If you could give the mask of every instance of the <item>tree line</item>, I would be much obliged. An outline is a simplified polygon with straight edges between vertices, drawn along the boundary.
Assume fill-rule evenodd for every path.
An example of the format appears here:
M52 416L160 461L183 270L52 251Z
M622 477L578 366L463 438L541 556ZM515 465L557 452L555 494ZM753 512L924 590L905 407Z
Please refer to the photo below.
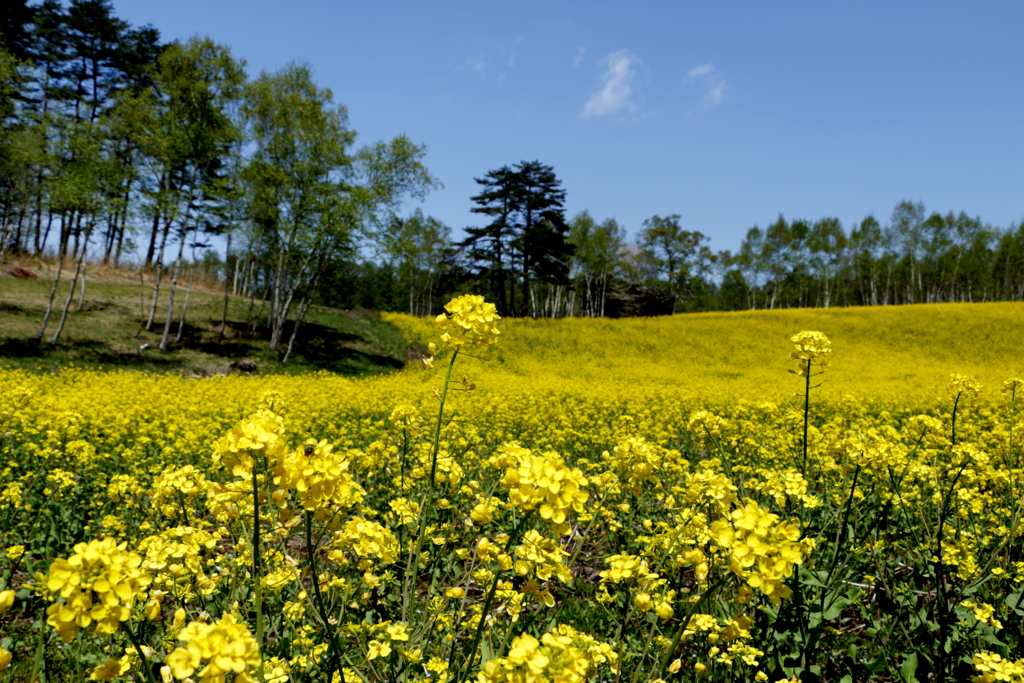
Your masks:
M836 217L788 220L781 214L765 227L750 227L736 252L711 250L708 234L683 228L680 214L654 215L645 220L632 241L614 218L598 221L586 210L567 220L563 208L565 193L552 168L535 161L491 171L476 181L481 186L473 211L491 220L486 226L465 228L466 238L452 244L434 266L434 283L446 276L456 283L471 282L494 299L511 315L539 317L661 315L683 312L804 307L864 306L946 302L1021 301L1024 297L1024 222L1001 230L965 213L928 213L921 202L900 201L885 226L871 215L847 228Z
M44 341L54 313L60 317L47 341L57 343L78 286L83 293L89 262L115 264L132 257L152 273L146 329L161 331L162 350L181 340L196 267L212 269L224 287L221 334L225 334L228 296L248 298L249 326L286 359L310 305L362 306L430 315L454 293L470 290L486 293L506 316L603 317L806 306L884 305L948 301L1021 300L1024 295L1024 224L998 229L966 214L928 213L920 203L900 202L885 226L871 216L846 228L837 218L787 220L781 215L765 226L749 228L737 252L711 250L709 235L685 227L678 213L651 215L630 238L614 217L599 220L586 211L565 217L566 192L552 167L534 159L494 169L477 178L478 192L469 199L479 222L455 237L450 227L418 210L403 215L403 206L439 186L424 164L425 148L403 136L358 147L344 107L315 82L309 66L297 63L250 78L230 49L202 36L165 44L152 26L134 28L116 17L108 0L10 1L0 28L0 253L53 254L57 271L38 335ZM57 297L61 273L71 273L72 286L61 304Z
M402 136L356 148L346 109L314 81L308 65L296 64L251 79L228 48L203 37L164 44L153 27L134 28L116 17L108 0L45 0L37 5L11 0L0 25L0 83L3 90L0 135L0 252L54 253L58 268L38 336L46 336L62 271L72 271L72 285L50 343L57 344L77 283L83 285L89 260L117 265L126 254L136 254L155 275L146 330L162 327L161 350L181 339L192 281L176 314L175 301L184 274L216 237L224 243L236 277L224 277L224 311L232 289L262 303L259 327L286 359L307 309L320 296L324 275L354 257L360 241L381 235L405 199L423 196L437 184L423 163L425 148ZM169 301L160 309L162 287L169 291Z
M782 214L765 226L748 229L737 251L712 251L708 234L684 228L680 214L653 215L642 223L632 240L615 218L597 219L585 210L568 219L564 212L565 193L552 168L534 160L492 170L476 180L480 191L471 198L473 212L484 218L483 225L465 227L462 239L452 239L449 228L417 211L405 219L394 219L380 260L362 262L333 293L333 305L402 310L421 316L437 310L451 294L470 290L484 293L510 316L557 317L573 316L606 317L797 307L865 306L949 302L1024 301L1024 222L999 229L965 213L929 213L921 202L900 201L884 226L872 214L848 227L835 217L787 220Z

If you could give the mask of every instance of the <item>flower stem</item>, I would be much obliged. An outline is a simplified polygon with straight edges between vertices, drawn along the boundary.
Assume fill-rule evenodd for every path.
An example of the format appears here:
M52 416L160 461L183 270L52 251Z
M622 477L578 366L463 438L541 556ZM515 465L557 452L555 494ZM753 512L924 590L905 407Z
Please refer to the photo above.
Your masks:
M419 512L419 527L415 543L411 549L407 565L408 569L403 594L403 620L407 620L413 591L418 575L421 550L433 502L437 461L440 444L440 437L446 400L452 372L460 350L457 346L453 352L446 371L443 385L440 394L438 411L433 430L431 450L431 464L427 491Z
M258 477L255 454L254 454L252 473L253 515L253 567L252 576L254 592L254 609L256 613L256 638L261 655L260 662L257 669L257 677L260 683L264 683L264 672L262 656L264 645L264 628L262 606L261 564L260 541L260 506Z
M329 637L329 666L327 674L327 681L333 681L333 671L339 671L341 683L345 683L344 673L340 662L336 634L330 623L320 588L320 580L316 562L315 550L312 539L311 511L305 510L305 530L306 548L313 580L313 586L316 608L327 632Z

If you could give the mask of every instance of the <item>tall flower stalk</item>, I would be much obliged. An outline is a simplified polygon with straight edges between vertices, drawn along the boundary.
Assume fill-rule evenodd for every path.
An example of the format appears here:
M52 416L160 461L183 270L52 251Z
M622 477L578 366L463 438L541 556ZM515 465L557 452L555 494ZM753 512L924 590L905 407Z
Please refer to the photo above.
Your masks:
M419 570L421 550L434 500L436 472L446 405L456 360L463 351L478 348L485 348L496 344L498 335L497 321L501 319L494 304L486 303L481 295L464 295L453 299L444 307L446 312L438 315L435 321L441 332L442 351L448 348L451 352L441 388L435 390L439 405L431 436L429 476L426 493L420 506L418 530L415 542L410 550L403 590L403 618L407 617ZM438 354L437 344L431 343L428 348L429 356L423 361L431 369ZM486 355L475 356L486 361Z
M807 471L809 444L808 439L810 408L811 378L823 373L829 363L827 356L831 351L831 342L824 334L818 331L802 331L791 338L795 346L795 350L791 354L791 358L799 361L799 370L789 370L789 372L799 375L805 379L804 394L802 452L802 461L801 474L806 477ZM814 365L818 365L818 372L814 372Z

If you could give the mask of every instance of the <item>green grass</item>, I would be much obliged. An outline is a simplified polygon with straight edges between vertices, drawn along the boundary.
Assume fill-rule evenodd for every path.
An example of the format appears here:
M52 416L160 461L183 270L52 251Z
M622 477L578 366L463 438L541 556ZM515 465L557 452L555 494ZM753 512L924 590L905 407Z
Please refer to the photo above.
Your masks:
M151 331L144 330L153 291L150 277L140 284L138 271L104 269L88 278L83 309L76 313L79 293L76 289L62 336L55 347L48 342L57 328L70 285L70 273L65 270L54 303L54 309L41 343L37 338L55 272L46 263L23 264L40 279L18 279L8 274L9 263L0 269L0 362L11 366L51 372L69 364L96 369L136 369L145 371L202 374L228 372L230 363L251 358L260 373L300 373L322 370L350 376L381 374L402 368L408 350L400 332L376 312L361 310L346 311L313 306L300 327L293 352L287 364L280 363L278 353L268 349L268 332L262 325L249 330L249 299L230 296L225 335L219 335L224 295L211 288L193 289L182 340L164 353L158 350L167 310L169 279L163 281L156 318ZM188 281L184 275L176 294L170 341L175 337ZM266 323L266 307L258 317L258 300L252 316ZM285 344L292 328L287 326Z

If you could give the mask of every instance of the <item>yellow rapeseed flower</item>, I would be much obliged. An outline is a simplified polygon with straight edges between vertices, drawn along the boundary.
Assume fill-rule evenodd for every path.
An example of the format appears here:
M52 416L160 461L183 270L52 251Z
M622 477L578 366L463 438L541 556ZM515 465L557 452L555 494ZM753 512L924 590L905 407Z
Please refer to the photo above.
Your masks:
M253 679L249 672L255 669L260 661L259 647L248 627L229 614L213 623L191 622L178 634L178 638L184 645L177 648L167 656L167 663L174 677L181 679L191 678L204 661L207 665L198 671L199 681L203 683L223 683L227 674L234 673L236 683L252 683Z
M478 295L464 295L453 299L444 307L448 314L439 314L436 318L436 323L442 331L441 339L445 344L453 347L472 346L486 346L496 344L499 331L496 322L502 318L497 314L494 304L486 303L483 297Z

